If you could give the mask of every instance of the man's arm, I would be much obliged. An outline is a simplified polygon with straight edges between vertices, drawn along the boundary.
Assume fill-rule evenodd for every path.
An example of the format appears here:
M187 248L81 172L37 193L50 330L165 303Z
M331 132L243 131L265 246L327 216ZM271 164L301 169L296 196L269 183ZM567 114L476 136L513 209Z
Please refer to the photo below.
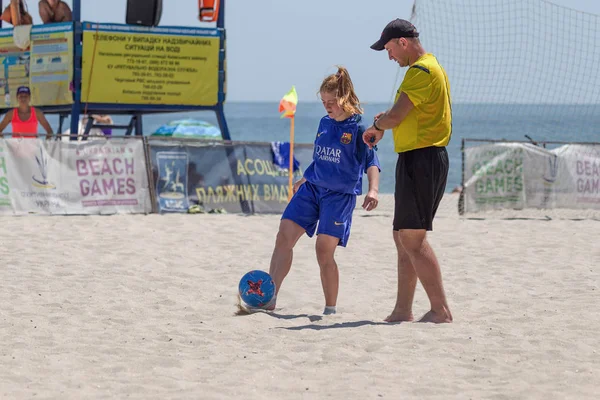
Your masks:
M385 130L393 128L400 124L406 117L414 107L414 106L407 94L402 92L396 102L391 109L384 113L379 115L374 122L372 126L367 129L363 134L363 140L371 149L383 138Z
M383 137L384 130L393 128L399 125L413 108L415 107L406 93L402 92L396 103L394 103L393 107L384 113L379 115L379 118L376 117L372 125L363 134L363 140L371 149L376 146Z
M385 130L393 128L399 125L406 117L414 107L414 106L410 99L406 93L402 92L399 97L398 101L394 104L392 108L386 112L375 121L376 128L379 128L379 130Z
M46 0L40 0L38 4L38 6L39 14L41 18L43 23L46 24L54 22L55 14L52 8Z
M399 126L413 109L429 99L431 95L433 85L431 75L428 69L420 66L414 66L408 70L402 83L399 96L392 108L375 121L373 126L368 129L363 136L363 141L371 148L377 144L383 136L383 131Z

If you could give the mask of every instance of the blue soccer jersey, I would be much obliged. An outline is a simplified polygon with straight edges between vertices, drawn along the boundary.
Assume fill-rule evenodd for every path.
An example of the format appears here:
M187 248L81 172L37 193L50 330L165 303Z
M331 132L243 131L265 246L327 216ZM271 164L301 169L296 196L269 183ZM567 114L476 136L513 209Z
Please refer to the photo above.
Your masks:
M367 169L372 166L376 166L380 169L379 161L375 151L371 149L363 142L362 135L365 129L360 123L362 119L360 115L354 115L343 121L337 121L327 116L321 119L314 144L313 162L307 168L304 173L304 178L313 184L336 192L357 195L362 194L362 179Z

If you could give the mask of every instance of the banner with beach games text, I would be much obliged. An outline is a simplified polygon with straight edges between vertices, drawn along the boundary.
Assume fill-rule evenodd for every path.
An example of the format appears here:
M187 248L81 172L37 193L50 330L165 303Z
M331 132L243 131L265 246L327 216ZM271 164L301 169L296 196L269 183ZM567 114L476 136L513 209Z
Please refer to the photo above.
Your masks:
M512 143L496 143L465 148L464 179L464 213L500 209L522 209L529 208L548 209L559 208L582 209L600 209L600 145L566 145L550 150L530 144Z
M55 24L32 26L22 26L14 28L0 29L0 64L2 68L0 75L0 89L3 96L0 100L0 108L8 108L17 106L16 92L18 87L24 85L30 87L32 92L31 104L44 106L73 104L73 97L70 89L73 73L73 23L59 23Z
M208 106L215 105L218 100L219 41L220 35L218 29L210 29L179 27L146 27L116 24L98 24L84 21L83 26L82 93L82 101L95 103L183 105L195 105Z
M207 143L171 140L154 140L148 138L158 212L188 212L189 207L198 204L207 212L213 209L223 209L231 213L247 212L256 213L282 213L288 202L288 169L278 168L273 161L273 152L269 143L208 144ZM313 145L298 144L294 145L294 157L301 166L294 173L298 180L312 160ZM247 204L247 210L242 209L242 203Z
M143 140L130 139L97 140L86 142L73 142L49 141L34 139L0 139L0 214L105 214L128 213L149 213L152 209Z

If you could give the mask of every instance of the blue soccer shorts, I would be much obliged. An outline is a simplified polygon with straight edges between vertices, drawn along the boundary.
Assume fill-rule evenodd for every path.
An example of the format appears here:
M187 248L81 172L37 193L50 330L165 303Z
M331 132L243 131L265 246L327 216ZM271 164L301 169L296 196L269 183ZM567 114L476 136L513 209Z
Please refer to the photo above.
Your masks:
M294 195L282 215L282 219L288 219L296 223L304 229L309 237L313 237L315 230L317 234L326 234L340 239L338 246L346 247L349 238L352 221L352 216L356 203L356 195L336 192L313 184L307 181L299 189Z

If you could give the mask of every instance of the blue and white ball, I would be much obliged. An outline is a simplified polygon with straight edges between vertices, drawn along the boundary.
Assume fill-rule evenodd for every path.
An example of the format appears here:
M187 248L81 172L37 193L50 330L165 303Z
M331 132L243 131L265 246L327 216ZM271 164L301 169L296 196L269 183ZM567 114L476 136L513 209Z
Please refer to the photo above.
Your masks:
M270 276L267 272L259 270L254 270L245 274L241 279L239 283L239 294L242 301L248 306L255 308L261 308L267 305L273 298L275 294L275 284Z

